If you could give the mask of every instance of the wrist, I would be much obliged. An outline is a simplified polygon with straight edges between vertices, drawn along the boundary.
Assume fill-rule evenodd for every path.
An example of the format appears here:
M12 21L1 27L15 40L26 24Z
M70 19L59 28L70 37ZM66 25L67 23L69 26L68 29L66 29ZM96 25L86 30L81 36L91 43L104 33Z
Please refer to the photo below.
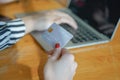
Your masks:
M22 19L25 24L26 30L25 29L25 34L29 33L33 31L34 31L34 22L32 16L30 16L26 17L22 18Z

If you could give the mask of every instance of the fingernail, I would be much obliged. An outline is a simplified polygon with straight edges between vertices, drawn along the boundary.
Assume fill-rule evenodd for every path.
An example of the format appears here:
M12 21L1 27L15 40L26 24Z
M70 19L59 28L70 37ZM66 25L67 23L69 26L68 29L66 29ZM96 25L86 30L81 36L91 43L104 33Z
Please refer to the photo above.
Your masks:
M58 44L57 42L55 45L55 48L59 48L60 46L59 42Z

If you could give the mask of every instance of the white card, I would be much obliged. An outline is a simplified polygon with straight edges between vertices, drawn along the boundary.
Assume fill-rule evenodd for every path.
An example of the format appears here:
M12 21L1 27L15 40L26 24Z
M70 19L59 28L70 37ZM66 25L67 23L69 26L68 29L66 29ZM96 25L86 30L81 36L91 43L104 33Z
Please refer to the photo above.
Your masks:
M44 41L54 48L54 47L56 43L60 43L61 48L63 48L73 37L73 35L67 31L59 25L58 25L55 23L53 23L48 30L42 33L41 35Z

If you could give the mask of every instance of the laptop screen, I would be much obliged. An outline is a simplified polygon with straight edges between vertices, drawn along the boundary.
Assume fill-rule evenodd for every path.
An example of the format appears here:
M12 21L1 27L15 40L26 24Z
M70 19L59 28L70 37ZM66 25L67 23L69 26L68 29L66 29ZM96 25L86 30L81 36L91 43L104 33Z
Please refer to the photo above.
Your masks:
M113 32L120 16L120 0L71 0L69 7L69 9L71 9L73 13L74 13L78 16L83 20L89 24L91 26L101 33L105 34L106 35L110 38L111 38Z

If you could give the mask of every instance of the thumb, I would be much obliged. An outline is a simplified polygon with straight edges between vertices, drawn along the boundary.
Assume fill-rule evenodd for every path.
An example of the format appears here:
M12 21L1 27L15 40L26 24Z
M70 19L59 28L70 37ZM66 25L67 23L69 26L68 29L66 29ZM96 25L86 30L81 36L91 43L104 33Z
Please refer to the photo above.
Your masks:
M60 44L58 43L55 44L55 49L52 56L51 57L52 60L57 60L59 57L61 53L61 51Z

